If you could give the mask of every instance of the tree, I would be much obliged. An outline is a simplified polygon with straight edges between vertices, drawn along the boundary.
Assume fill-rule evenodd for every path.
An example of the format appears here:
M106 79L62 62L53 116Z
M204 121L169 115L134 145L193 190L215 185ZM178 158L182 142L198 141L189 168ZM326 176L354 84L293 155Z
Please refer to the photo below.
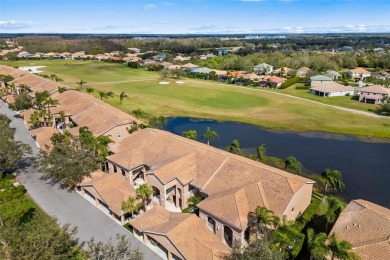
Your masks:
M141 184L136 190L136 194L141 197L144 212L146 211L146 207L148 202L150 198L153 194L153 189L149 186L146 184Z
M15 167L19 161L21 161L25 154L31 154L31 147L19 141L14 141L14 131L9 127L10 121L8 118L3 115L0 115L0 172L4 172Z
M202 138L207 140L207 145L209 145L210 141L210 140L214 139L218 139L219 137L216 131L211 130L210 127L207 127L206 131L203 135L202 133Z
M310 254L310 259L321 260L326 260L328 255L330 254L329 249L326 244L328 239L326 233L321 233L315 234L314 230L311 228L309 228L306 233L307 235L307 248Z
M99 161L94 152L83 148L74 143L72 146L65 143L61 143L54 145L53 149L50 154L41 154L38 160L37 168L43 173L45 179L49 180L53 183L60 183L70 188L72 188L79 183L92 172L98 169Z
M255 210L255 215L258 225L258 226L262 233L264 233L264 226L275 225L278 223L279 219L278 217L274 215L273 211L270 210L264 207L257 206Z
M86 90L88 94L92 94L94 91L94 89L92 88L87 88Z
M106 97L106 92L100 91L99 90L99 95L101 99L101 100Z
M184 137L189 139L196 140L197 136L197 134L196 130L189 130L187 131L183 131L182 134Z
M128 97L128 95L123 91L122 91L119 96L120 100L120 104L122 104L124 98Z
M86 81L82 80L78 81L80 82L76 82L80 87L81 91L83 89L83 85L87 83Z
M385 103L378 106L376 110L376 113L381 114L379 115L390 116L390 99L388 99Z
M167 68L163 68L165 69L162 69L160 73L162 78L165 79L167 78L170 72Z
M256 149L257 155L256 159L257 161L261 160L264 160L264 156L266 152L266 148L265 144L261 144L263 145L257 147L257 151Z
M258 259L265 260L282 260L286 259L284 254L278 250L272 250L272 248L269 239L265 238L257 240L251 243L247 246L243 248L239 245L235 246L230 254L225 254L221 256L222 259L227 260L260 260Z
M240 145L238 141L239 140L233 140L231 144L228 146L227 146L226 150L231 153L240 154L242 153L242 149L241 151Z
M190 207L196 208L197 207L197 203L198 204L202 201L201 197L197 196L192 196L188 198L188 202Z
M344 240L338 240L335 234L332 234L329 238L329 243L328 247L330 251L331 257L332 260L334 259L345 260L352 260L359 259L359 258L356 254L351 251L352 247L350 243Z
M328 229L328 225L335 222L338 216L342 210L344 205L343 204L338 198L334 197L328 197L327 199L327 203L328 205L327 210L324 215L325 215L326 221L327 221L325 231L326 229L326 233Z
M285 169L289 169L299 173L300 171L301 173L301 164L295 157L291 156L289 157L287 157L285 161Z
M108 91L105 96L107 100L109 97L113 98L115 94L113 91Z
M167 118L163 117L165 116L160 116L158 117L152 117L149 119L149 123L150 127L158 129L162 129L165 125L166 127L167 122Z
M18 111L22 110L26 110L32 108L33 106L33 99L26 93L22 93L15 96L15 102L9 106L11 108Z
M46 90L42 92L37 92L35 93L34 106L39 110L45 109L44 108L44 104L46 100L50 97L50 93Z
M132 113L136 118L145 117L147 116L147 113L144 111L138 108L138 109L132 111Z
M130 196L127 200L123 201L122 200L121 208L124 213L130 213L132 217L134 213L137 209L137 202L136 198Z
M140 252L138 248L133 248L131 243L129 239L122 235L117 234L116 238L117 240L115 244L110 241L109 243L105 244L101 242L96 242L92 238L87 244L89 248L85 250L89 260L109 260L113 259L118 260L129 260L127 259L136 260L142 260L144 255Z
M328 185L330 185L334 190L338 191L342 191L345 187L345 185L342 180L342 176L340 171L336 170L327 169L321 174L325 181L325 185L322 203L323 201L324 203Z
M58 87L58 91L60 94L68 90L66 87Z

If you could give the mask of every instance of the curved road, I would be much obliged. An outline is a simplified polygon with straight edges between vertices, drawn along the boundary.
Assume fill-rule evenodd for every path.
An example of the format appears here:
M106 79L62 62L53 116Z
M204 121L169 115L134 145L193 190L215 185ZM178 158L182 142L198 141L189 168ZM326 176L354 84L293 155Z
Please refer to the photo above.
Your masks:
M62 225L68 223L79 228L76 236L78 243L82 246L93 237L96 241L109 242L111 237L115 243L116 234L125 235L131 242L133 247L138 247L143 254L145 259L162 259L124 228L116 223L94 206L75 192L69 192L56 186L51 186L41 179L41 174L34 169L31 164L40 152L26 127L22 119L15 117L16 113L12 111L0 100L0 114L4 114L12 120L11 127L16 128L15 139L31 146L33 154L27 157L26 163L21 166L19 178L20 182L26 187L28 193L39 206L50 215L56 217Z

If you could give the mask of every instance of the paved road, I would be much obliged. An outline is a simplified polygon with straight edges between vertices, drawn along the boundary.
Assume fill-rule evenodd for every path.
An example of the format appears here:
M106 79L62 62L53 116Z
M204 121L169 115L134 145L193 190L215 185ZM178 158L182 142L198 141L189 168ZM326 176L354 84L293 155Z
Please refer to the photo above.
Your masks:
M116 234L126 235L131 241L134 247L138 247L144 254L145 259L161 259L161 258L121 226L117 224L93 205L76 193L61 189L56 186L50 186L44 181L40 179L40 173L30 166L26 166L21 172L19 176L20 181L27 189L28 193L41 208L45 210L48 214L56 217L62 225L68 223L78 227L77 239L80 245L94 237L96 241L108 242L112 236L115 242ZM16 128L15 140L21 141L30 145L33 150L33 155L28 158L33 160L38 155L39 151L24 124L22 120L14 117L15 113L7 108L4 103L0 101L0 114L4 114L12 120L11 127Z

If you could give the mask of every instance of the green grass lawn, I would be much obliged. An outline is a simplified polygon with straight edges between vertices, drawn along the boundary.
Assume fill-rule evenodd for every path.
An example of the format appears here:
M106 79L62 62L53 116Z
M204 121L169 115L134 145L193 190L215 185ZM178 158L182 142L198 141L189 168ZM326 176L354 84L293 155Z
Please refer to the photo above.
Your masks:
M270 128L300 131L323 131L364 136L381 137L390 138L390 119L380 119L351 113L313 103L258 90L254 88L239 87L222 83L211 81L190 79L184 78L185 84L176 84L174 79L169 79L170 85L160 85L159 73L145 71L144 69L130 69L125 64L99 63L88 61L75 61L31 61L11 62L7 63L19 66L31 66L46 65L43 73L54 73L71 84L82 79L88 82L89 86L96 89L93 95L99 97L98 91L112 91L116 94L114 98L109 98L106 102L129 113L133 110L139 108L153 115L176 116L185 116L248 123ZM119 94L123 90L129 97L125 99L122 105L119 104ZM319 98L302 91L299 95L307 95L310 99ZM335 102L339 99L328 98L326 102ZM293 91L288 89L284 92L288 94ZM63 65L67 62L73 65ZM360 103L356 101L357 105L365 105ZM280 93L284 90L276 90ZM110 82L119 82L114 84Z
M377 105L370 104L366 104L358 101L352 96L348 96L332 97L326 98L315 95L309 93L309 90L301 89L295 89L295 85L294 85L286 89L281 89L271 90L273 91L290 95L311 100L319 102L326 104L355 109L367 112L371 112L376 109Z
M157 79L158 74L141 69L129 69L126 63L120 64L105 62L88 61L66 60L25 60L21 61L14 61L10 62L0 61L0 64L3 64L11 66L47 66L39 69L44 74L55 74L64 80L63 84L76 85L76 82L83 80L89 83L110 82L151 79Z

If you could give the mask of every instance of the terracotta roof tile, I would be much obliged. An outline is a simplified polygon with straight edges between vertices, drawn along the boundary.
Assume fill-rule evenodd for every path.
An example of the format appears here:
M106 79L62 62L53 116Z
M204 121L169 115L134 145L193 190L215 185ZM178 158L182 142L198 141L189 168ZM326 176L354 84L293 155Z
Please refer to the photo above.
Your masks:
M362 259L390 259L390 210L368 201L362 200L352 200L342 212L337 220L330 233L335 233L338 238L351 242L353 251L357 253Z

